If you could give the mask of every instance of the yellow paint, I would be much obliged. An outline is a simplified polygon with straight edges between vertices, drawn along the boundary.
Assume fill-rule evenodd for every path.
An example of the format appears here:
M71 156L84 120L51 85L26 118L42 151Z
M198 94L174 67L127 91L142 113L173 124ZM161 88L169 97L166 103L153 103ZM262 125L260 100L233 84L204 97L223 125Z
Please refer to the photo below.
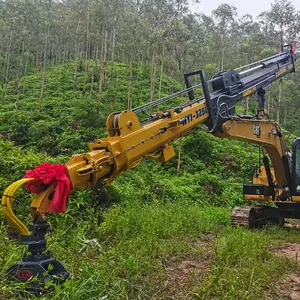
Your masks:
M14 196L16 192L22 185L26 183L35 180L32 178L23 178L19 180L10 185L4 192L2 199L1 206L2 204L2 210L4 215L10 224L17 230L20 235L29 235L30 233L28 229L24 223L23 223L17 218L12 209L12 204Z
M275 121L262 119L260 120L246 120L237 118L237 119L227 121L222 125L223 133L218 133L217 137L240 140L261 145L270 158L273 168L271 171L273 178L278 184L278 193L275 200L279 201L282 190L286 183L286 178L285 170L282 159L282 156L286 153L287 149L284 140L278 136L271 133L274 128L280 131L280 127ZM260 167L261 171L258 177L253 176L253 184L263 184L268 186L268 182L266 172L264 167ZM253 133L253 125L259 125L260 129L260 135L258 136ZM263 200L264 196L256 196L251 200ZM248 195L246 199L250 200Z
M282 67L276 74L276 78L287 72L287 71L286 67Z
M257 89L255 88L257 87L252 87L254 88L251 88L247 90L243 93L243 97L245 98L255 93Z

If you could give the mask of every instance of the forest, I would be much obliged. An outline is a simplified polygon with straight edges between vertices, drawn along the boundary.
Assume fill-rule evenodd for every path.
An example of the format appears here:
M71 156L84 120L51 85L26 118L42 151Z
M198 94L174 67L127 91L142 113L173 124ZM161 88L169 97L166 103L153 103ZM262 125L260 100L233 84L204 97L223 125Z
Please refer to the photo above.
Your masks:
M275 0L268 11L263 11L256 19L250 15L241 16L235 7L225 3L217 7L208 15L190 9L196 1L177 0L1 0L0 8L0 194L13 182L23 177L26 171L45 162L65 164L72 154L88 152L88 143L108 135L104 123L111 112L134 108L145 103L149 103L185 88L184 73L200 69L204 70L208 79L220 71L239 67L278 53L283 44L300 42L300 13L289 0ZM213 137L203 125L194 133L174 142L176 157L162 165L146 159L135 169L124 173L105 189L77 190L70 196L65 214L49 214L50 231L47 235L48 247L54 257L63 262L71 276L62 286L47 282L50 293L41 294L39 299L300 299L300 267L296 261L274 253L286 244L300 242L299 229L270 226L257 230L230 227L230 215L232 206L245 204L242 193L242 182L250 181L255 170L261 162L260 151L256 145ZM266 104L270 117L278 122L283 129L288 146L300 132L300 104L300 76L297 70L272 84L267 91ZM0 212L0 299L34 299L23 284L9 281L5 275L6 270L23 256L25 251ZM19 192L14 200L14 211L27 224L31 224L30 205L33 196L24 189ZM257 98L252 96L238 105L238 111L247 114L256 114ZM188 100L182 95L182 102Z

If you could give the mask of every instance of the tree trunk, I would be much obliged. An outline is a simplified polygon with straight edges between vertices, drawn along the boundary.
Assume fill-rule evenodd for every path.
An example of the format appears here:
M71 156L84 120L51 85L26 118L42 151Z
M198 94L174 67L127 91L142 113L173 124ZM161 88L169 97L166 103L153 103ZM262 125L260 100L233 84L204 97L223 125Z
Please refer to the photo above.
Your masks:
M82 94L84 98L86 94L86 84L88 68L88 61L89 43L89 31L90 13L90 7L88 7L87 14L86 34L85 54L84 78L84 82Z
M91 82L91 87L90 92L93 92L94 86L94 71L97 70L97 62L98 50L98 46L97 49L94 51L93 58L95 62L95 64L93 68L92 67Z
M23 84L22 95L26 94L25 93L26 80L27 70L28 61L26 60L24 68L24 79Z
M22 46L22 52L20 56L18 61L17 76L17 96L15 104L15 108L18 109L20 95L21 79L21 73L22 73L21 69L23 65L23 60L25 48L24 41L23 39ZM24 32L23 33L24 35Z
M172 79L175 77L173 77L174 75L174 70L172 67L171 72L170 78L171 76L170 85L169 93L172 94L173 94L174 90L173 81Z
M91 85L90 92L93 92L94 86L94 69L92 69L91 80Z
M105 69L107 54L107 44L108 32L109 31L105 30L105 35L104 46L104 50L103 61L104 67ZM105 71L104 69L103 76L103 81L105 87L106 85Z
M267 105L268 109L268 115L271 116L271 110L272 106L271 99L271 92L269 89L268 96L268 107Z
M39 70L39 53L37 50L36 54L35 65L35 70L37 74Z
M7 83L8 83L8 79L10 66L10 56L11 52L12 38L12 34L11 32L9 39L9 41L8 50L6 54L6 58L5 62L6 66L5 71L3 75L4 89L4 96L5 98Z
M132 106L131 99L131 89L132 79L133 71L132 73L133 58L130 59L129 71L129 75L128 90L128 104L127 106L128 110L131 110Z
M75 46L75 53L74 58L75 56L74 69L74 87L76 90L77 86L77 75L78 69L77 71L78 66L79 52L79 39L78 35L80 28L80 20L77 25L76 33Z
M177 57L178 66L179 74L180 79L181 79L182 69L182 59L179 57Z
M91 92L95 91L94 90L94 84L95 76L95 72L98 68L98 47L97 45L94 56L95 64L94 68L92 70L91 86Z
M280 105L281 101L282 87L282 81L280 78L279 89L278 101L277 106L277 114L276 121L279 125L280 117Z
M113 76L114 60L115 44L116 32L116 28L117 16L115 16L114 23L113 35L112 40L112 47L111 60L110 77L110 86L112 86Z
M163 74L164 54L164 48L163 46L162 55L160 66L160 76L159 85L158 98L162 97L161 96L162 82Z
M177 172L177 176L180 176L180 171L181 161L181 157L182 141L182 137L180 137L179 147L178 152L178 157Z
M288 111L288 107L285 107L284 111L284 115L283 126L285 126L287 121Z
M104 52L103 59L104 63L106 61L107 53L107 44L108 32L109 31L105 30L104 45Z
M87 60L85 60L84 65L84 80L82 92L82 96L85 97L86 93L86 83L87 77L88 67Z
M68 31L69 33L69 25L68 23L66 30L66 46L65 50L63 54L63 59L62 63L64 64L66 59L68 60L69 44Z
M155 56L153 53L152 57L152 61L151 74L150 91L150 97L149 102L152 103L154 95L155 84L156 76L156 67ZM150 114L152 113L152 109L150 109Z
M58 65L60 65L61 59L61 39L59 36L58 54L57 56L56 63Z
M55 65L55 55L54 46L52 46L51 48L50 46L51 60L51 75L52 77L52 73Z
M103 58L101 56L100 61L100 71L99 82L98 97L97 112L99 115L100 111L100 108L101 98L103 82L104 72L104 67L105 67Z
M50 23L48 23L48 26L46 38L44 50L44 55L43 70L43 74L41 87L40 100L42 100L44 96L44 92L46 83L47 69L47 51L49 35L50 27Z
M245 99L244 97L243 103L244 109L243 113L244 115L248 115L249 109L249 100L248 102L249 98L247 96Z
M222 48L221 53L221 58L220 71L223 71L224 69L224 51L225 53L224 48Z

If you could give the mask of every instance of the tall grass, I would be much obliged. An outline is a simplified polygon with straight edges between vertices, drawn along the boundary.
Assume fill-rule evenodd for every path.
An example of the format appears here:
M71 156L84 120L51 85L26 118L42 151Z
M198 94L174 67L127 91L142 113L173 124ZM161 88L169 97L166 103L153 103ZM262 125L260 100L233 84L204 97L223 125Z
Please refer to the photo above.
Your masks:
M40 299L169 299L168 290L166 286L167 276L166 268L176 257L183 260L191 257L204 261L211 257L209 267L204 276L193 281L193 285L186 286L184 294L197 299L262 299L269 295L275 295L274 284L288 272L297 270L295 263L283 258L275 256L269 251L270 245L276 245L288 240L299 239L297 231L275 227L252 231L244 228L230 228L229 223L230 210L225 208L201 207L196 203L187 201L162 203L158 201L147 203L134 201L119 204L102 213L91 209L84 220L78 220L78 223L70 224L68 218L61 220L62 227L49 234L49 248L54 256L62 261L71 274L70 279L61 286L55 286L55 291L50 295L44 295ZM7 267L21 256L20 248L11 242L1 244L0 256L2 274ZM11 299L23 287L7 282L3 275L0 283L1 299ZM209 255L196 247L194 242L206 240L207 233L213 233L213 240L204 248L212 253ZM1 226L1 238L5 239L5 227ZM100 214L103 221L98 223Z

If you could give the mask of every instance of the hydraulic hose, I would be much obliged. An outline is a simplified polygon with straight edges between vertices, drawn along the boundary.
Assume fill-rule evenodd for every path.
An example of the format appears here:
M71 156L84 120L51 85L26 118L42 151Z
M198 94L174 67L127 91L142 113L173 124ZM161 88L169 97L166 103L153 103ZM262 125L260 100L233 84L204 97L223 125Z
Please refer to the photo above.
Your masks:
M30 233L28 229L24 223L23 223L17 218L12 209L12 204L16 191L24 184L30 181L34 181L34 178L24 178L15 182L8 187L5 191L2 197L2 208L4 215L10 224L15 227L15 228L21 236L22 235L30 235Z

